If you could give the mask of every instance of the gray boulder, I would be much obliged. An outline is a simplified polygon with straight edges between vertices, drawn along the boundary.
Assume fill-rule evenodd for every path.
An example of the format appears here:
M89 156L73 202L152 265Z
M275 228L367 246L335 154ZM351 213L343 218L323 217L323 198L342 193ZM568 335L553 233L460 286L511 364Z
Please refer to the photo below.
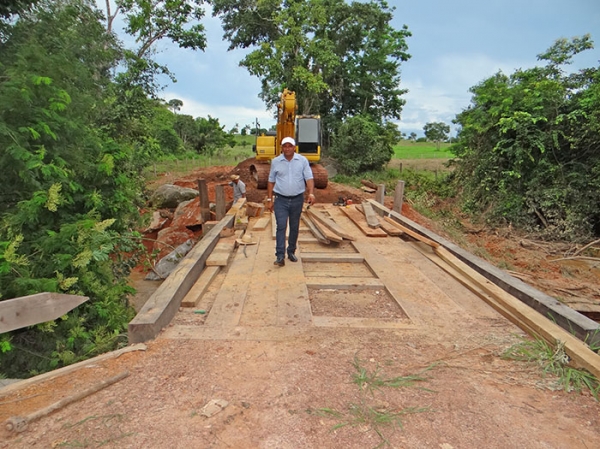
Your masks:
M164 184L157 188L150 198L150 205L157 208L176 208L181 202L193 199L199 195L198 190L189 188L182 187L170 184Z

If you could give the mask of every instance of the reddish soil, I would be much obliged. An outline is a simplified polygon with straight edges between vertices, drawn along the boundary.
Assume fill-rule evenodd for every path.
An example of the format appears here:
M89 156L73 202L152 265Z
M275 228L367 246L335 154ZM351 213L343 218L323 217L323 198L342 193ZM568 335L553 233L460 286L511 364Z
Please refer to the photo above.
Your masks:
M588 393L564 392L551 376L544 377L537 366L501 359L502 350L519 341L523 333L474 296L465 295L461 303L444 302L441 291L433 291L427 300L448 328L436 328L433 322L419 331L371 329L338 329L333 332L302 332L294 339L155 339L143 350L102 361L45 383L38 382L9 395L0 395L0 422L11 416L25 416L126 370L129 377L88 397L31 423L25 433L0 435L0 448L61 447L151 448L366 448L377 447L455 449L462 448L600 448L600 404ZM551 262L558 254L573 253L569 245L549 245L521 236L510 230L481 229L460 218L466 233L458 235L425 218L405 203L402 214L554 296L599 303L600 291L597 267L582 260ZM342 306L344 292L312 291L311 300L315 315L368 317L403 320L403 314L384 293L366 292L349 308ZM195 188L197 178L207 179L211 196L216 183L227 183L229 174L238 173L248 187L248 201L261 202L266 193L253 189L245 161L236 167L214 167L193 172L176 180L176 184ZM374 196L363 191L331 183L327 189L316 191L317 203L334 203L341 196L357 201ZM356 376L388 380L411 376L416 385L399 388L386 385L360 390ZM212 399L226 399L230 404L221 412L211 417L202 416L202 408ZM179 312L174 324L202 324L204 314ZM206 294L207 305L218 293L221 273ZM378 253L391 257L394 250L379 242ZM403 267L411 266L410 256L396 256ZM273 267L265 267L265 280L274 275ZM418 288L418 279L406 279L406 285ZM464 321L457 318L454 309L465 315Z

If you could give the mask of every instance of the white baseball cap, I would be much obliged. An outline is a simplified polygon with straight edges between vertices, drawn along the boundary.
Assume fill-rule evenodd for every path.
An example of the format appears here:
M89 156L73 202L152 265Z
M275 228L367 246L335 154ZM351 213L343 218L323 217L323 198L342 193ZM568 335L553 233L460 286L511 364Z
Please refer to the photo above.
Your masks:
M286 137L282 140L281 144L282 146L286 144L287 143L289 143L295 146L295 140L291 137Z

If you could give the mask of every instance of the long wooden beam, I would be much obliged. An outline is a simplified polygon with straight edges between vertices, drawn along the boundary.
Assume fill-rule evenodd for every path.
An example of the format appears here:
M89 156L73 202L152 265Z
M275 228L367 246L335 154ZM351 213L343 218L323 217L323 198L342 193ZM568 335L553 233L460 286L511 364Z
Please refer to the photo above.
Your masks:
M225 228L232 227L237 209L243 205L245 199L240 199L227 213L225 217L206 234L179 263L173 272L168 276L144 305L128 326L128 333L129 343L141 343L155 338L161 330L169 324L179 309L181 302L196 282L206 265L206 261L219 240L221 231Z
M572 360L576 366L586 369L598 379L600 379L600 356L593 351L584 343L557 325L511 295L471 268L443 247L439 246L434 249L435 253L459 272L476 283L482 290L494 299L488 303L493 306L498 304L505 310L509 312L507 318L512 320L517 325L524 323L527 328L553 346L559 341L564 343L565 352ZM481 296L485 300L487 296Z
M595 344L600 344L600 324L581 314L550 296L540 291L480 258L475 256L457 245L438 235L428 229L372 200L369 200L375 212L382 216L387 217L406 228L443 246L453 254L472 268L501 288L543 315L548 316L562 328L575 334L580 340Z

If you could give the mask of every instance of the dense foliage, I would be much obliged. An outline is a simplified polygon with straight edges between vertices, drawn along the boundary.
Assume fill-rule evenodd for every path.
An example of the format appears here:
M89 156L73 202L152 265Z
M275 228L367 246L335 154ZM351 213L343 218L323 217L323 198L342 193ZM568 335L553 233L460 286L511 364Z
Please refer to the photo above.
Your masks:
M569 40L559 40L546 52L537 57L547 65L526 70L519 70L509 76L499 73L472 88L473 95L470 107L457 116L456 121L461 127L453 150L459 159L456 180L459 185L467 208L492 220L501 220L523 227L540 229L548 238L587 239L600 233L600 79L599 67L566 73L563 68L577 53L592 48L590 36Z
M341 125L330 151L331 155L337 160L342 173L349 175L354 175L373 170L380 170L392 158L393 148L397 135L389 131L367 115L360 115L348 119Z
M153 159L183 151L186 147L174 128L178 117L156 98L156 75L169 71L145 56L149 52L126 50L105 27L106 19L96 8L94 0L39 0L33 7L29 1L15 1L10 4L10 18L1 21L2 35L0 42L0 163L3 168L3 182L0 187L0 300L44 292L56 292L88 296L88 301L58 320L0 335L0 375L21 376L46 371L113 348L126 340L125 329L133 314L127 298L133 291L127 284L127 277L141 247L136 228L144 189L142 171ZM198 48L205 41L200 27L171 36L168 31L162 37L171 38L183 46ZM121 2L119 11L129 12L130 29L139 33L146 29L131 11L144 2ZM181 12L198 18L199 10L192 8ZM186 20L176 22L181 28Z

